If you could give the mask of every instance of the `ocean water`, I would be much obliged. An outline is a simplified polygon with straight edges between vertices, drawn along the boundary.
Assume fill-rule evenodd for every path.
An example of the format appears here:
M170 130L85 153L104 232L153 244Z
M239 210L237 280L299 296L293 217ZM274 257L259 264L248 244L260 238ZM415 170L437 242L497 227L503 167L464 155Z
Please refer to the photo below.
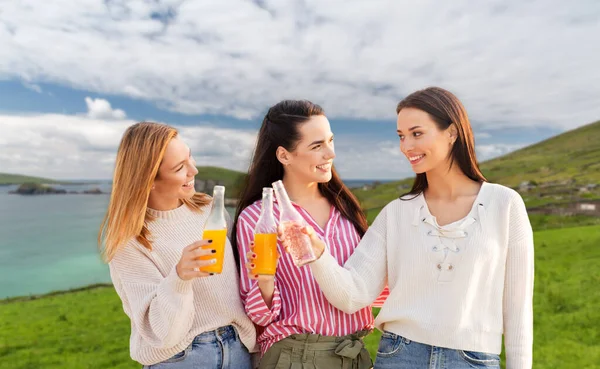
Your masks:
M97 246L97 233L108 204L109 194L93 195L74 194L25 196L8 193L17 186L0 186L0 299L8 297L34 295L80 287L96 283L111 283L108 268L102 261ZM88 188L100 187L104 191L108 192L110 187L109 183L62 186L68 191L73 190L80 192ZM359 186L373 181L347 181L349 185ZM227 209L232 214L234 209Z
M0 186L0 298L43 293L84 286L89 284L110 282L107 266L101 261L96 242L97 233L108 203L109 195L85 195L77 194L24 196L7 193L16 186ZM68 190L82 191L86 186L69 186Z

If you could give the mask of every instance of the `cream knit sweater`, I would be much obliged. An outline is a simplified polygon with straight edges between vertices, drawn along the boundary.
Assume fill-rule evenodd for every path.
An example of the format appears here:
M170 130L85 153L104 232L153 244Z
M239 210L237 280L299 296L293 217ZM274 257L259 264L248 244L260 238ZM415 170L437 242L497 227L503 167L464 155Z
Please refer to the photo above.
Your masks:
M210 205L205 207L201 213L195 212L184 205L174 210L168 211L148 211L157 218L148 224L154 249L150 252L135 240L131 240L113 259L109 264L111 277L115 288L123 303L123 309L131 320L130 354L133 359L144 365L151 365L166 360L187 347L196 335L227 325L232 325L236 328L243 343L250 351L255 351L256 334L254 326L246 314L240 298L238 276L229 240L226 249L223 273L218 275L184 281L179 278L175 268L180 259L183 248L196 241L202 239L203 228L210 211Z
M349 314L372 303L388 282L390 293L375 322L380 330L386 330L424 344L455 349L500 354L504 334L507 365L506 369L530 369L532 365L533 320L532 303L534 268L534 252L532 231L523 201L515 191L497 184L484 183L468 216L456 222L440 227L429 211L423 195L410 200L396 200L387 205L377 217L344 267L340 267L327 251L311 265L312 272L328 300L335 306Z

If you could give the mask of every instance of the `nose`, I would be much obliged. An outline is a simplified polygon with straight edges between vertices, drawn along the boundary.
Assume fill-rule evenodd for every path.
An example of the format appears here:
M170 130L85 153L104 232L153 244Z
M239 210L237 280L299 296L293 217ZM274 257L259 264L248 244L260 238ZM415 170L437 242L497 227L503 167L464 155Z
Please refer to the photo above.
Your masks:
M335 152L333 145L328 145L327 150L325 150L324 157L328 160L333 159L336 157Z
M400 141L400 151L405 154L406 154L412 150L413 150L413 144L409 139L405 137L403 141Z
M192 176L197 176L195 175L199 173L199 172L196 166L194 165L196 164L192 164L191 168L192 166L192 168L191 172Z

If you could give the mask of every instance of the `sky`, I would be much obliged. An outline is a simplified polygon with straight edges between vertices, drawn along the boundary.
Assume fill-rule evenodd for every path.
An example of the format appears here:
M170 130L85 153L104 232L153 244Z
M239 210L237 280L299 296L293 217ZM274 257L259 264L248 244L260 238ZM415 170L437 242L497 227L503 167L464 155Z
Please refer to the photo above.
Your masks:
M0 171L62 179L110 179L119 140L126 127L144 119L176 125L200 165L213 165L246 171L260 123L268 107L283 99L308 99L324 107L336 138L336 167L344 179L400 179L411 175L410 166L400 152L395 123L395 104L412 92L430 86L444 87L456 94L466 107L475 133L478 158L481 162L600 119L600 2L593 0L560 1L556 0L450 1L353 0L335 1L256 0L252 1L92 0L43 2L25 0L0 2Z

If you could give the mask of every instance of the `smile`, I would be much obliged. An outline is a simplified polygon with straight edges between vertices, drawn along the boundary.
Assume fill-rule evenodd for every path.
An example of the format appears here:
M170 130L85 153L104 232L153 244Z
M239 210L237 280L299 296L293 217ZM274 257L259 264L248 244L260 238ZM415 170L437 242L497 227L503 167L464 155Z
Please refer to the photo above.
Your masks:
M416 164L421 161L422 157L423 159L425 155L423 153L422 155L412 156L408 157L409 160L412 165Z

